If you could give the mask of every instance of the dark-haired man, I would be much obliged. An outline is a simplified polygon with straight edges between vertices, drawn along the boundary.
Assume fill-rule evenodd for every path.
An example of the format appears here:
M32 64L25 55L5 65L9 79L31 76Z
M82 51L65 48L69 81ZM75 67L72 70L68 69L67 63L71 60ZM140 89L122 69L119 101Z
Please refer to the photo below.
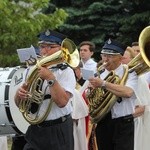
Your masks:
M131 47L133 48L135 55L138 55L140 53L140 49L139 44L138 42L132 42Z
M79 45L79 49L80 57L82 65L83 70L84 69L91 70L95 73L97 72L97 62L95 62L95 61L92 57L95 51L95 44L93 42L89 41L82 41ZM83 85L85 81L83 78L82 73L80 72L75 72L76 74L77 80L80 85Z

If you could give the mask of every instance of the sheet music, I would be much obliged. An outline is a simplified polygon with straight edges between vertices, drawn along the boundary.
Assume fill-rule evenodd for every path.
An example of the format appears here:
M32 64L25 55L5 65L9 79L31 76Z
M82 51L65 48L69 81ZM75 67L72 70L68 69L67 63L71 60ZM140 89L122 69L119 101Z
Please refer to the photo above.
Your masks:
M88 80L89 78L94 77L94 71L92 70L85 69L81 68L82 76L84 80Z
M36 61L37 57L36 52L35 53L35 49L31 44L31 47L29 48L25 48L17 49L17 52L21 63L22 63L35 59Z

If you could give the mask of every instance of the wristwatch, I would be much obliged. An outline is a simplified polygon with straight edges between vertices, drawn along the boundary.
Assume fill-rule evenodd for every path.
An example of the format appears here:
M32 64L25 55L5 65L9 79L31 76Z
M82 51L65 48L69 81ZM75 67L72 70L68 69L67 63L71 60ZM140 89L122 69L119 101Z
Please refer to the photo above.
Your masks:
M106 81L104 79L101 86L101 88L105 89L106 87Z
M53 86L56 80L57 79L52 79L54 80L48 80L47 82L50 87Z

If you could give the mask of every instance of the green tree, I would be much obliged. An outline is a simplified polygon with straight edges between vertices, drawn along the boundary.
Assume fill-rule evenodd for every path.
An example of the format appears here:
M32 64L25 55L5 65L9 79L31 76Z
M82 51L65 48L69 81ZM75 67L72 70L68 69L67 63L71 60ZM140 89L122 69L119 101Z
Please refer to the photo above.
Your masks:
M10 55L14 55L17 60L16 49L21 48L29 47L32 45L31 44L36 46L37 42L37 35L39 32L48 28L54 29L59 27L59 26L63 24L67 16L67 14L63 9L59 9L55 7L53 13L45 14L42 12L47 8L49 4L49 0L39 0L41 1L35 0L21 0L23 1L15 0L2 0L4 1L0 1L0 49L1 60L0 58L0 64L4 66L5 66L13 64L9 62L10 58L7 58L8 62L6 62L4 57L7 57L8 53ZM2 61L4 61L5 65L4 64Z
M150 4L148 0L142 0L144 1L136 0L129 1L127 0L118 0L120 1L112 0L100 0L102 1L97 0L93 1L89 0L80 0L76 1L68 0L63 0L63 2L58 0L53 0L52 3L57 6L57 7L62 8L69 14L69 16L66 21L59 29L61 31L67 34L74 40L77 45L82 41L85 40L89 40L93 41L96 45L98 53L99 53L104 42L107 38L112 37L117 40L124 43L125 44L130 45L133 41L137 41L140 33L142 30L144 28L150 24L150 14L149 12ZM95 58L99 57L96 52Z

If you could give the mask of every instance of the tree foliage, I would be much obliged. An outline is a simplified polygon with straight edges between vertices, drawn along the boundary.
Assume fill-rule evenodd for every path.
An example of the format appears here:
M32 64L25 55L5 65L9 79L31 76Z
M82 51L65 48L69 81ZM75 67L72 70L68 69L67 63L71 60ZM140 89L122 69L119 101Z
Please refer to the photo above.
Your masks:
M112 0L93 0L95 1L87 0L79 0L75 1L71 0L52 0L48 2L50 0L40 0L42 1L34 0L8 0L0 1L0 50L1 54L12 54L16 53L16 48L29 47L31 44L36 45L37 41L36 36L41 30L48 28L55 29L57 28L60 32L64 33L70 37L77 45L84 40L89 40L95 43L98 53L99 53L103 44L105 40L111 37L125 44L130 45L134 41L138 41L138 37L141 32L146 26L150 25L150 14L149 12L150 4L148 0L134 0L130 1L126 0L118 0L120 1ZM98 59L99 55L98 56L96 52L95 58ZM64 12L68 12L68 18L66 13Z
M29 47L32 45L31 44L36 46L37 42L37 36L39 32L48 28L54 29L59 27L59 26L63 24L67 16L67 14L62 8L58 9L56 6L52 13L46 14L42 12L47 9L49 5L49 0L39 0L41 1L35 0L21 0L23 1L17 0L2 0L4 1L0 1L0 51L1 58L3 57L8 57L5 59L9 61L7 63L5 62L6 66L11 64L9 60L11 60L8 55L15 55L16 53L16 49L21 48ZM3 64L2 59L0 61L1 65Z
M134 0L130 1L126 0L118 0L120 1L112 0L103 0L99 1L97 0L93 1L89 0L80 0L76 1L68 0L63 0L63 2L56 0L51 1L58 7L63 8L69 15L69 16L64 24L59 28L59 30L67 34L74 40L77 45L82 41L84 40L88 40L92 41L96 44L97 50L98 51L100 51L102 46L103 45L105 40L111 37L125 44L129 45L134 41L138 41L138 38L140 33L143 29L144 28L150 24L150 14L149 12L150 4L148 0ZM66 3L64 4L62 3L64 2Z

